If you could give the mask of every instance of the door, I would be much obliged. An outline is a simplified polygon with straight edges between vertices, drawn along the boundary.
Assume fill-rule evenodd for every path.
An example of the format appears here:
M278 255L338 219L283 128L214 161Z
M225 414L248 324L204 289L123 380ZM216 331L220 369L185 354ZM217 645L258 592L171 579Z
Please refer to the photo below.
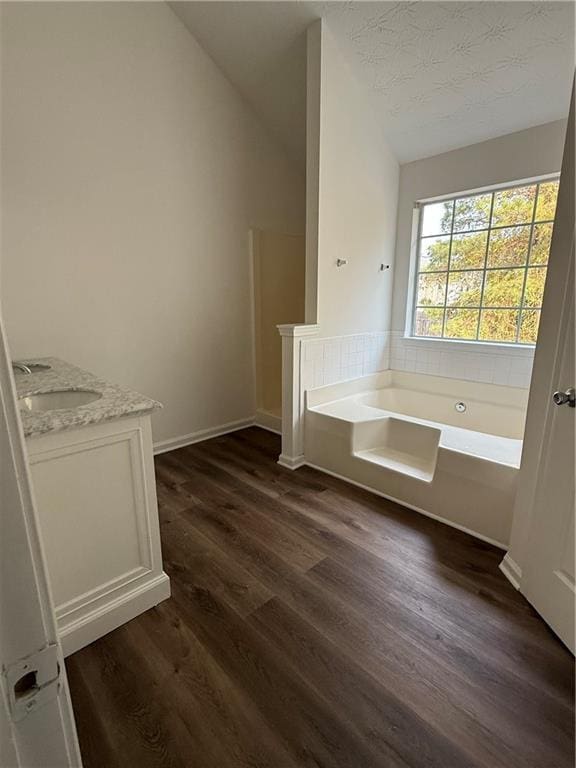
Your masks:
M23 437L19 420L9 356L0 316L0 669L0 767L5 768L61 768L81 766L81 762L62 654L57 635L53 607L44 562Z
M575 385L574 272L572 268L568 284L570 288L563 320L563 349L558 366L555 396L551 392L555 405L550 410L542 450L543 461L535 501L534 513L527 549L528 557L522 580L522 592L573 653L575 649L575 471L575 436L576 410L573 391ZM572 248L572 262L575 256Z
M531 440L539 450L539 459L520 475L523 508L528 508L526 547L522 565L520 590L573 653L575 649L575 554L574 547L575 525L575 425L576 407L572 407L568 393L576 386L574 308L575 251L574 142L575 123L573 87L557 206L538 342L535 358L527 421L527 437L529 432L529 421L542 424L542 431L530 430Z

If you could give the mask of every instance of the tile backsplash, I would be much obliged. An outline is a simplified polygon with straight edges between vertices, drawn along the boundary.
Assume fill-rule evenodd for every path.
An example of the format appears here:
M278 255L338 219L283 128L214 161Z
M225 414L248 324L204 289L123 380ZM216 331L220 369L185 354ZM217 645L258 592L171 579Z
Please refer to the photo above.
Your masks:
M307 389L322 386L384 370L389 367L389 351L390 333L380 332L336 337L306 339L302 341L301 364L301 379L303 388Z
M534 347L507 347L503 345L479 345L454 342L405 338L403 332L390 332L390 369L399 370L522 388L529 388L534 354Z
M388 369L399 370L523 388L529 388L534 354L534 348L525 348L455 343L448 341L434 341L405 338L402 331L393 331L324 338L303 339L301 359L303 389L322 386Z

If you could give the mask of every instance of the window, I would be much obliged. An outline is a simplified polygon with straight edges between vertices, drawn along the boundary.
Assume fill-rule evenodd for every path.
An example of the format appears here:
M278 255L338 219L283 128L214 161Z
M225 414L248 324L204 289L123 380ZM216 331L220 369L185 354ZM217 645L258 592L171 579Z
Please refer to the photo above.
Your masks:
M411 334L421 337L534 345L537 337L558 189L558 178L530 184L474 194L421 205L415 296Z

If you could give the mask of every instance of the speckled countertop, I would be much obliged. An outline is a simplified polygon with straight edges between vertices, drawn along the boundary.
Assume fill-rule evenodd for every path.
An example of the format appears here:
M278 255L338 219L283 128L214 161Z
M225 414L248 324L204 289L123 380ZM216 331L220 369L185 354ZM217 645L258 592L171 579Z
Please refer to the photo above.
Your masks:
M102 395L99 399L88 404L74 408L31 412L21 409L21 416L25 437L31 437L102 422L125 416L149 413L162 407L158 402L126 388L112 384L86 371L57 358L29 358L21 362L49 365L50 369L27 374L14 372L18 398L36 394L65 390L86 390L98 392Z

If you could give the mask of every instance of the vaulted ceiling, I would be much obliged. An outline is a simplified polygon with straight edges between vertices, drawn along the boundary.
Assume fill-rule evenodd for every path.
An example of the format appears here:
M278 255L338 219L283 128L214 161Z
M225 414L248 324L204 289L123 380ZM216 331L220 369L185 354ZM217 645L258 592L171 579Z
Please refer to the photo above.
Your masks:
M402 163L561 118L567 116L574 65L574 6L573 2L491 2L405 2L178 2L169 4L209 54L287 148L297 162L303 165L305 154L305 28L317 18L324 17L358 77L369 91L386 137Z
M231 82L240 92L289 152L292 158L303 170L305 166L306 66L306 29L319 15L307 3L293 2L217 2L170 2L170 6Z

